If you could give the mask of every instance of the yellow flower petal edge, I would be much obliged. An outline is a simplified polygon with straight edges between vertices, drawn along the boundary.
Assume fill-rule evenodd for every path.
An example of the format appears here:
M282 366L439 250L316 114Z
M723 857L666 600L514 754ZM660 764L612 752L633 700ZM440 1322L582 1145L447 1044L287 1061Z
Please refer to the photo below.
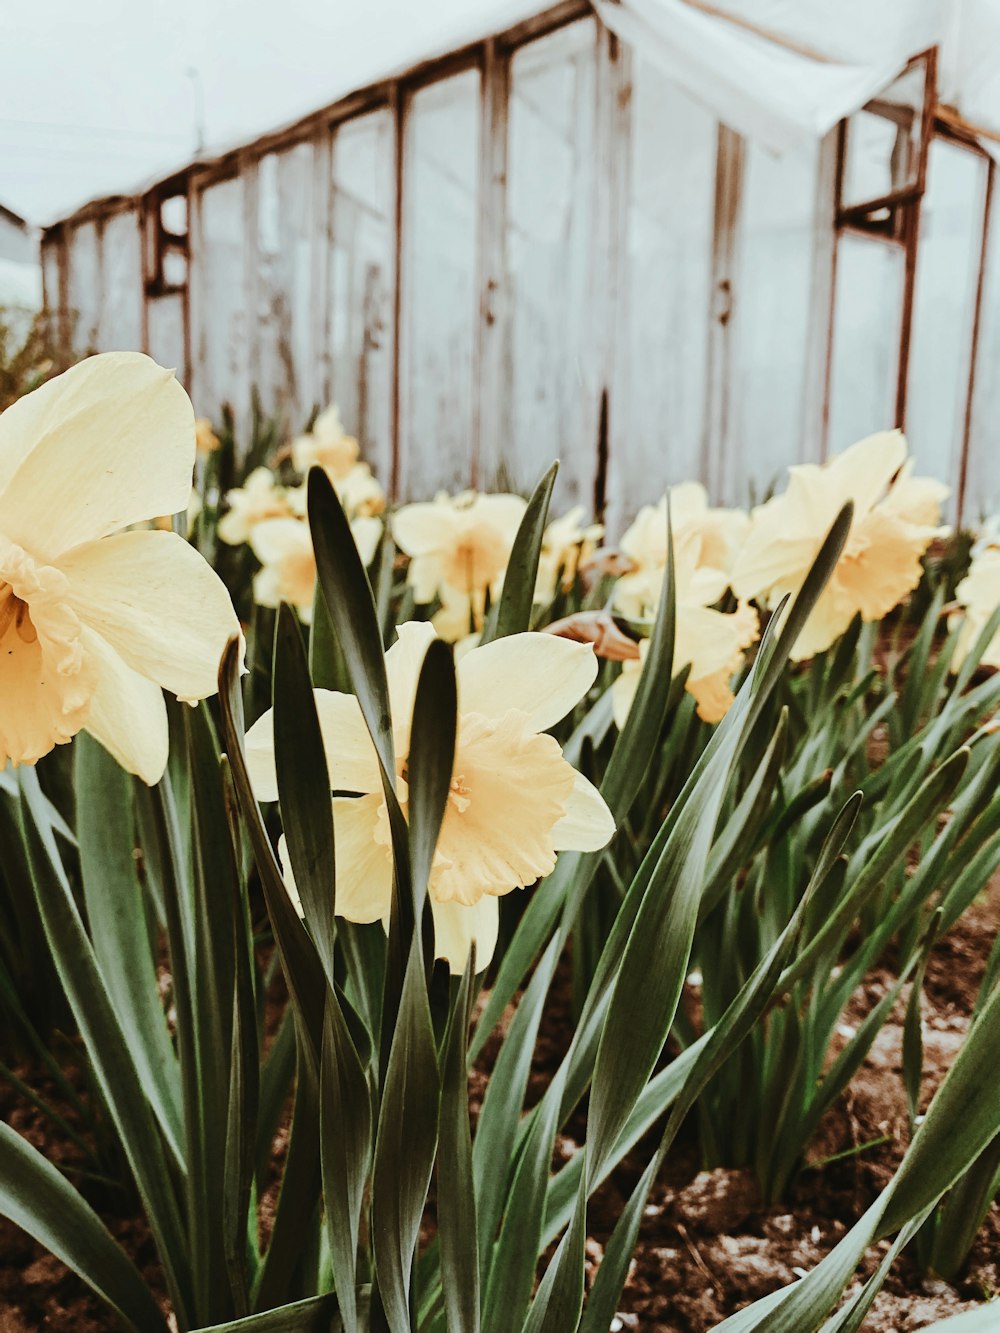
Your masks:
M86 728L127 768L152 785L162 777L167 757L167 721L161 686L190 701L215 693L218 664L227 640L241 628L225 587L203 559L173 532L116 530L186 506L196 453L194 416L189 399L171 373L140 354L115 353L90 358L18 401L0 416L0 763L30 764Z

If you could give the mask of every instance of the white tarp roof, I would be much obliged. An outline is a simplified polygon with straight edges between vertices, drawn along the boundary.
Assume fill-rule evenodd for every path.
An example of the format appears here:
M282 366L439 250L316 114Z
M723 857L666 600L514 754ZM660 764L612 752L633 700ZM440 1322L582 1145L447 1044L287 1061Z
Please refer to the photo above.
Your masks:
M504 28L549 7L545 0L365 0L364 4L332 0L177 0L169 6L136 5L134 0L49 0L43 26L30 6L8 16L4 44L4 114L0 119L0 196L34 222L51 222L102 194L129 193L191 160L194 146L194 91L188 71L197 69L203 93L206 151L211 154L256 137L354 91ZM914 53L940 43L940 97L982 130L1000 132L1000 0L635 0L594 0L602 19L735 129L777 150L823 133L887 84Z

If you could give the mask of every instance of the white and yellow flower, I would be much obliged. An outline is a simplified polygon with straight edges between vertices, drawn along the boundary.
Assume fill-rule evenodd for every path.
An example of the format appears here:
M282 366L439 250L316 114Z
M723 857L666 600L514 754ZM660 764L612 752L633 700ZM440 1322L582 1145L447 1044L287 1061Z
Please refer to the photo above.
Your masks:
M527 503L519 496L507 494L486 495L471 491L452 497L442 493L432 502L408 504L394 514L391 525L393 537L400 550L410 557L407 578L417 604L428 604L440 595L445 600L442 588L466 595L480 612L487 590L496 587L505 569Z
M283 601L292 605L304 623L311 623L317 568L308 522L298 518L285 517L271 519L258 523L250 534L250 546L262 566L254 576L253 585L254 600L264 607L276 607ZM351 521L351 530L365 566L371 565L383 533L381 521L376 518L358 518Z
M489 963L498 936L498 897L550 874L560 849L598 850L614 833L613 817L596 789L566 761L557 742L545 733L583 697L595 679L597 664L591 647L544 634L524 633L472 649L457 666L459 718L452 784L429 884L437 957L446 958L453 972L462 972L473 938L476 942L478 970ZM332 797L337 850L336 913L356 922L388 921L392 876L390 835L375 752L355 696L320 690L315 693L333 792L357 794ZM385 654L396 759L397 790L405 813L411 721L419 670L435 631L427 624L408 623L399 627L399 639ZM277 799L272 714L268 711L247 733L248 768L260 800ZM292 901L297 901L283 841L279 848Z
M832 523L846 500L854 501L854 513L844 552L793 650L792 658L800 661L826 649L844 632L857 612L866 621L880 620L917 586L921 575L921 558L932 539L948 530L938 526L940 501L948 491L939 482L909 476L906 441L898 430L867 437L824 465L805 464L791 467L787 491L753 510L750 530L732 575L732 587L738 595L772 607L783 595L797 593Z
M699 604L705 605L721 596L727 586L735 558L749 526L749 516L742 510L710 507L705 489L699 482L685 482L670 488L671 521L675 551L682 546L688 550L697 568L709 571L704 577L706 593L710 586L719 588L714 597L699 599ZM622 614L634 619L655 615L667 559L667 498L665 494L656 505L643 506L621 539L620 549L633 562L633 568L619 579L615 589L615 605Z
M195 420L195 428L196 449L198 454L207 455L218 451L220 447L220 441L214 430L210 419L202 417Z
M720 721L733 702L732 677L742 664L745 650L755 642L759 629L757 612L743 599L732 612L721 612L710 605L720 599L728 582L726 574L698 563L703 547L702 533L689 526L675 537L675 639L671 676L689 666L686 688L695 698L699 716L712 723ZM641 640L639 660L627 661L612 688L612 700L617 726L622 727L630 709L649 647L649 639Z
M188 505L196 447L191 402L171 373L138 353L113 353L89 358L16 402L0 416L0 763L32 763L85 728L127 769L152 784L161 778L167 761L168 733L163 687L186 701L216 693L218 664L227 640L240 629L227 591L203 558L174 532L124 529Z
M583 525L585 508L581 504L547 525L542 539L534 597L535 602L547 603L552 601L560 587L566 592L572 587L581 563L593 554L603 534L603 525L597 524Z
M345 478L358 461L359 447L357 439L347 434L344 429L336 405L332 405L317 416L310 431L294 439L292 443L292 462L295 470L304 475L313 464L321 465L334 481Z
M953 670L958 670L968 655L982 631L1000 603L1000 547L992 546L981 549L974 557L968 572L956 588L956 598L963 608L963 622L952 663ZM988 644L980 660L982 665L1000 668L1000 630L998 630Z
M295 511L288 491L278 483L270 469L262 466L252 470L241 487L230 490L225 497L227 509L219 521L217 531L219 539L226 544L239 545L248 542L254 529L258 524L272 519L291 516Z

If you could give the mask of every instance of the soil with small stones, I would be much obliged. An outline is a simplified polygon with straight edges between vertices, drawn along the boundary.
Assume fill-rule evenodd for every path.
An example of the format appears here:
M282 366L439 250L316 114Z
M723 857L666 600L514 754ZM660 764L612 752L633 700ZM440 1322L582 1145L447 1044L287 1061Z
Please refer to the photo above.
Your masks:
M901 1076L902 1023L907 989L843 1097L824 1118L808 1156L813 1163L847 1152L837 1160L802 1172L780 1204L763 1206L749 1171L702 1170L693 1124L683 1130L652 1193L614 1328L704 1333L739 1308L794 1280L822 1259L885 1186L904 1153L908 1137L906 1101ZM1000 877L933 951L924 984L924 1105L930 1099L962 1043L989 953L1000 926ZM0 1333L47 1329L92 1333L119 1327L102 1304L79 1279L11 1223L0 1218ZM898 1260L862 1327L869 1333L908 1333L970 1308L1000 1289L1000 1208L994 1203L963 1274L954 1285L922 1276L906 1251ZM166 1312L168 1305L152 1239L135 1199L88 1178L76 1178L120 1244L131 1254ZM656 1145L655 1130L621 1165L592 1201L587 1256L588 1277L597 1270L610 1232ZM536 1046L528 1102L540 1098L569 1044L573 1029L568 966L562 966ZM62 1130L7 1084L0 1082L0 1116L64 1168L80 1167L84 1157ZM84 1141L93 1142L93 1130L52 1083L30 1067L18 1071ZM848 1027L860 1021L894 981L889 969L869 974L842 1019ZM495 1038L485 1051L469 1087L475 1116L498 1048ZM557 1145L557 1156L567 1159L585 1135L584 1111L579 1110ZM858 1275L859 1281L874 1271L888 1244L873 1248ZM275 1185L288 1138L285 1126L275 1136ZM262 1201L262 1232L268 1229L275 1191L273 1184ZM83 1083L70 1064L69 1074L78 1087ZM270 1036L278 1009L268 1015Z

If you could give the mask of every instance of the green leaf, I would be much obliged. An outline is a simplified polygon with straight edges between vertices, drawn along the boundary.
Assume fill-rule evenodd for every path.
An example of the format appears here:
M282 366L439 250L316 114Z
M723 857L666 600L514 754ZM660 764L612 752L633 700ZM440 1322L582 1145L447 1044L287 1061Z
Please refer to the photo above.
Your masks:
M89 1056L93 1072L117 1130L137 1184L179 1319L185 1319L193 1304L189 1248L175 1192L173 1174L159 1126L148 1101L76 905L45 812L35 769L19 770L24 830L36 899L51 953Z
M339 1313L336 1295L327 1293L239 1319L198 1329L193 1333L342 1333L344 1326Z
M372 1193L372 1238L378 1289L391 1333L410 1333L409 1291L413 1259L436 1150L440 1087L435 1044L419 941L413 936L388 1063L377 1128Z
M273 672L273 710L275 765L283 828L293 877L311 933L330 985L334 978L335 914L335 851L330 779L309 669L295 613L284 602L278 611Z
M371 1102L364 1068L351 1038L336 992L329 992L327 997L320 1081L320 1150L323 1197L333 1271L347 1333L354 1333L359 1328L355 1294L357 1252L361 1213L369 1171L372 1139Z
M422 913L440 828L447 806L454 765L457 724L457 687L452 654L444 641L434 640L429 644L420 670L414 704L408 762L409 809L409 851L415 904L418 915Z
M504 636L529 630L540 553L552 494L559 466L557 460L549 468L536 486L520 523L508 562L500 597L491 610L481 637L481 643L485 644Z
M134 1265L107 1230L97 1215L53 1165L5 1123L0 1122L0 1212L38 1241L76 1273L133 1328L143 1333L166 1333L166 1324L153 1296Z
M477 1213L468 1100L467 1049L475 970L475 947L471 950L451 1011L443 1049L440 1142L438 1161L437 1216L441 1258L441 1276L448 1330L452 1333L479 1333L480 1298Z
M130 778L103 748L84 732L73 745L77 828L84 902L95 955L144 1088L177 1163L183 1162L183 1137L179 1073L158 988L146 902L137 877Z
M248 833L291 1000L297 1013L302 1032L308 1035L314 1065L318 1071L326 983L321 962L311 939L290 900L250 782L245 760L243 714L238 674L240 653L239 639L235 636L228 643L220 665L219 692L227 754L231 768L235 793Z

